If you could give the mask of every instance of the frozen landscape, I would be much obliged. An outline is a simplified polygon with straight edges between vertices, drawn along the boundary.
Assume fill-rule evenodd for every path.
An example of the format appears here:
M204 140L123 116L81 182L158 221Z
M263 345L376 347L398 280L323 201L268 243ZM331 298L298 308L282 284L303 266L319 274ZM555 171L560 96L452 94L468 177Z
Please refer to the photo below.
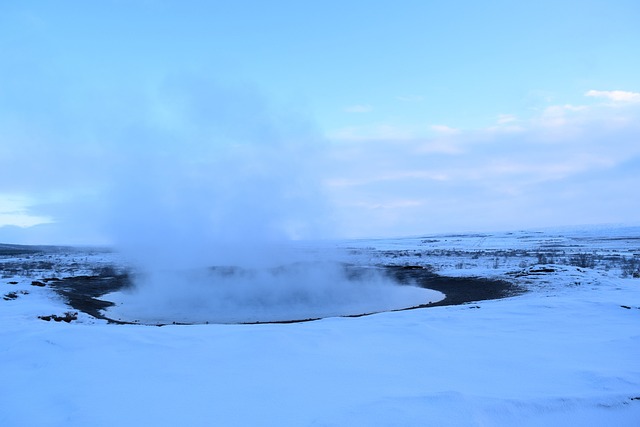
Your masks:
M171 324L120 324L82 312L59 283L84 277L107 282L131 269L121 255L104 249L1 245L0 356L0 426L224 425L299 426L499 426L526 425L638 426L640 414L640 227L592 227L584 228L498 233L421 236L416 238L341 241L302 247L300 251L330 253L332 258L352 266L438 277L456 284L438 306L429 292L416 299L432 306L353 317L334 316L306 322L251 324L225 323ZM468 287L480 287L492 283L508 283L513 294L446 305L447 298ZM127 286L114 293L94 292L95 299L113 302L127 293ZM347 293L354 296L366 280L341 284L356 287ZM339 292L321 301L328 307L340 300ZM393 287L427 292L411 283ZM117 302L98 311L101 315L118 308ZM369 299L388 296L368 293ZM281 312L290 302L279 302Z
M357 1L135 1L66 2L23 0L0 3L0 427L221 426L225 427L640 426L640 197L640 54L640 1L619 0L513 2Z

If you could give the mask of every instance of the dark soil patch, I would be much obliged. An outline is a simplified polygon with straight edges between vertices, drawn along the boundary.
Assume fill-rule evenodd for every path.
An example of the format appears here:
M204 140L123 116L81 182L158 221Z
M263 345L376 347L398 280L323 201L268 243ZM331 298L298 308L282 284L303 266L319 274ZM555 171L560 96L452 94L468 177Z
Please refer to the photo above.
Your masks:
M441 301L420 306L427 307L457 305L485 300L500 299L525 293L525 289L507 281L475 277L449 277L438 275L427 269L408 269L403 267L387 266L387 271L390 276L401 284L414 284L421 287L438 291L443 293L447 296Z
M132 286L132 282L127 274L112 276L76 276L53 280L48 280L48 285L66 300L69 305L75 309L88 314L96 318L107 320L111 323L127 323L111 319L103 315L100 311L114 305L112 302L101 300L99 297L108 293L130 287Z

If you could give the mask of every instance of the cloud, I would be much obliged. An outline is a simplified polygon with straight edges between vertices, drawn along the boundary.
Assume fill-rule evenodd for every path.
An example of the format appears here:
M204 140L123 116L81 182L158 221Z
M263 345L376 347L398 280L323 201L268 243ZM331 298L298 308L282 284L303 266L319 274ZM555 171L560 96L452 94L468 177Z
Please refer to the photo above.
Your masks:
M328 139L336 141L376 141L380 140L393 141L400 141L404 140L413 141L419 139L425 140L425 150L434 151L449 151L453 148L450 145L446 147L440 140L428 140L428 137L435 133L444 140L448 136L459 134L461 130L445 125L433 125L405 126L396 124L380 123L371 123L364 125L343 127L327 134Z
M522 120L513 114L499 114L496 119L496 123L486 128L487 132L504 133L515 133L522 132L524 129L522 124Z
M8 212L0 212L0 227L9 226L15 226L19 227L24 228L32 227L38 225L52 223L53 221L50 217L31 215L24 211Z
M574 112L585 111L589 107L580 105L565 104L563 105L553 105L548 107L543 110L543 115L548 116L559 116L564 115L569 112Z
M444 125L431 125L430 128L434 131L440 134L449 135L454 135L460 133L459 129L454 128Z
M583 112L589 109L589 107L582 105L563 104L565 105L551 105L545 108L540 116L533 119L540 125L548 127L556 127L565 125L570 122L570 118L574 116L578 113Z
M497 123L501 125L516 122L518 121L518 117L512 114L499 114L497 118Z
M0 119L0 194L6 193L33 196L39 203L22 204L19 209L3 209L2 224L33 225L51 219L59 232L48 235L69 236L55 243L75 242L77 236L94 236L97 228L113 242L134 246L144 243L148 235L202 242L207 239L232 240L233 233L260 241L306 237L317 234L328 235L322 225L327 219L317 176L323 157L323 142L311 124L302 118L273 106L257 91L248 86L230 87L194 75L173 75L134 89L129 85L113 88L112 93L77 87L73 84L48 88L50 96L43 97L26 84L18 108L8 98L0 101ZM224 254L241 257L242 244ZM66 92L77 93L75 102L64 102ZM41 101L46 103L46 111L40 111Z
M640 117L637 109L603 104L591 106L562 104L550 106L530 118L517 120L517 131L506 131L514 126L510 116L505 118L506 125L489 127L485 129L451 131L447 126L430 129L443 131L430 136L407 131L411 136L400 139L357 140L347 145L334 144L334 149L346 153L335 157L331 194L336 205L344 207L337 214L344 233L357 237L411 234L443 231L488 230L601 222L630 222L636 217L640 202L621 189L640 188L640 176L628 165L637 165L640 160ZM420 203L403 205L394 203L399 200L414 200ZM456 150L423 150L438 145ZM604 200L608 209L601 207Z
M31 227L42 224L48 224L53 222L52 218L48 216L32 214L28 210L36 203L27 197L19 195L0 194L0 227L13 226L24 228Z
M603 98L613 102L624 103L636 103L640 102L640 93L636 92L616 90L611 91L589 90L584 95L588 97Z
M361 126L350 126L338 129L328 134L327 138L332 140L341 141L364 141L387 140L392 140L396 141L413 139L415 136L415 131L411 129L404 127L382 123L373 124Z
M357 104L359 105L355 105L349 106L344 108L344 111L348 113L367 113L373 111L373 107L371 105L361 104Z
M407 208L416 207L424 205L424 201L417 199L400 199L396 200L388 200L383 203L377 202L354 202L353 206L362 207L369 209L390 209Z
M111 92L52 85L42 97L40 87L18 86L15 97L0 101L0 194L26 194L38 196L39 204L24 204L1 211L3 224L29 225L58 238L65 235L94 236L96 227L108 235L124 239L136 229L149 235L199 237L204 229L212 230L207 237L230 241L233 234L255 235L264 241L274 237L399 235L433 231L507 226L507 220L514 224L571 223L571 215L581 215L579 207L593 209L596 198L607 198L612 214L601 213L601 218L628 218L634 199L615 199L592 177L599 176L614 187L639 188L637 173L621 173L622 164L636 164L640 153L640 116L635 102L551 105L529 118L500 115L492 128L467 130L426 122L408 126L384 122L343 128L330 135L329 148L309 123L276 110L250 88L222 88L203 79L174 76L152 86L133 83ZM259 245L255 249L238 247L227 253L242 256L245 249L258 259ZM63 102L66 92L75 92L74 102ZM591 194L586 187L588 181L595 190ZM404 205L397 200L419 201ZM188 216L193 222L175 221ZM249 211L256 215L235 214ZM593 204L579 198L589 197Z

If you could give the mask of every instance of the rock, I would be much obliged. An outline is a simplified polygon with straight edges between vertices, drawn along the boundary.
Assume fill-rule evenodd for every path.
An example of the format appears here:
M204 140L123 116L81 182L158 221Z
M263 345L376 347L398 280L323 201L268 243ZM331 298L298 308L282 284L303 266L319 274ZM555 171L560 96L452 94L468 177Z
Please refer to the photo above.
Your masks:
M55 320L53 321L59 322L63 321L67 323L69 323L73 320L77 320L77 312L66 312L63 316L59 316L54 314L47 316L38 316L38 318L46 321Z
M529 270L529 273L533 274L540 273L552 273L556 271L555 269L547 267L541 267L539 268L533 269L533 268Z
M18 296L16 292L10 292L6 294L5 294L3 298L3 299L7 301L16 299Z

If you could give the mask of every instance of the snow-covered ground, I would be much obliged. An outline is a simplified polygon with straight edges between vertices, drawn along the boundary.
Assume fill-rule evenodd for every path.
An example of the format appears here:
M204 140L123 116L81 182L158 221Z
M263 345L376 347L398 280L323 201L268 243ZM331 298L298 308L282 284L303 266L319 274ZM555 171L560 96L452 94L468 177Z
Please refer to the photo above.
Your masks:
M55 276L90 274L122 264L115 254L88 250L6 255L0 258L2 272L0 310L0 426L224 425L229 426L498 426L527 425L640 426L640 278L633 277L640 265L640 228L622 228L597 228L340 242L337 246L353 260L368 264L422 265L445 275L494 277L516 282L530 291L520 296L471 304L382 313L358 318L332 318L295 324L154 326L108 324L80 312L72 323L44 321L37 316L59 314L72 310L48 287L31 286L32 280Z

